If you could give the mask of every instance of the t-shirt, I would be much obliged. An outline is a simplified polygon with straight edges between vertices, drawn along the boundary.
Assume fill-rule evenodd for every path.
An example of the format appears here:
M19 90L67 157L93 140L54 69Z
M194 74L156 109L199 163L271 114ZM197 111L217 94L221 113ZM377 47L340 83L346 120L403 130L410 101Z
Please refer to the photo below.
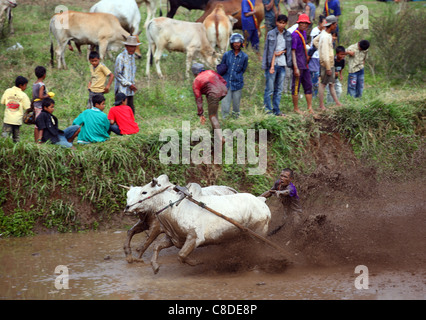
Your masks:
M349 54L346 56L348 60L348 72L350 73L354 73L359 71L363 69L364 67L364 62L367 57L368 51L368 49L363 51L359 49L358 43L357 43L350 46L345 50L347 51L351 51L356 52L354 56L349 55Z
M37 82L33 84L32 89L32 98L35 99L41 99L39 95L39 93L40 87L44 87L44 89L43 94L46 95L47 94L47 90L45 84L42 82ZM42 100L38 101L34 101L33 106L34 104L34 108L38 108L41 109L42 107Z
M334 15L337 17L341 15L340 2L339 0L328 0L328 3L327 0L326 0L324 4L324 13L326 16L330 15ZM327 5L328 7L328 13L327 10Z
M277 180L272 188L272 190L277 190L282 191L286 190L290 191L288 196L280 197L280 201L281 201L284 207L292 212L298 212L298 213L302 212L302 209L300 203L300 199L297 193L296 187L291 182L286 186L282 186L280 180Z
M73 125L81 125L81 130L78 136L78 143L83 143L102 142L108 140L109 136L108 132L110 127L110 123L108 119L106 114L96 107L93 107L84 111L73 121Z
M276 52L278 51L282 51L286 50L286 41L284 35L285 35L285 31L282 32L284 33L279 33L278 31L277 38L277 42L275 50ZM275 64L279 66L287 66L286 59L286 54L281 54L283 55L277 56L275 58Z
M111 73L111 72L103 63L99 63L97 67L95 69L92 64L91 66L90 64L91 78L91 85L90 90L93 92L100 93L104 92L106 79Z
M203 104L202 95L215 97L220 99L226 96L227 92L226 81L218 74L212 70L206 70L201 72L200 72L194 80L193 85L193 92L196 100L198 112L199 116L203 115L203 111L202 102Z
M122 135L134 134L140 131L137 123L135 121L134 115L132 110L129 106L125 105L118 105L120 106L115 106L110 109L108 115L108 119L115 121L119 128Z
M345 65L345 59L340 60L342 61L337 61L337 58L335 58L334 66L335 68L335 73L338 73L344 69Z
M6 89L1 99L0 103L6 106L4 114L4 123L12 125L22 125L23 121L23 117L24 111L30 108L31 103L29 97L19 87L13 86L12 88Z
M241 13L241 17L242 29L245 30L256 30L256 26L254 20L254 16L252 16L246 17L244 14L252 11L250 6L247 0L242 0L241 6L242 8ZM251 0L253 7L255 6L255 0Z
M296 60L298 69L308 69L306 55L305 46L298 32L294 31L292 34L292 50L296 50L295 52L296 56ZM301 33L304 38L306 44L306 31L304 31L296 30Z

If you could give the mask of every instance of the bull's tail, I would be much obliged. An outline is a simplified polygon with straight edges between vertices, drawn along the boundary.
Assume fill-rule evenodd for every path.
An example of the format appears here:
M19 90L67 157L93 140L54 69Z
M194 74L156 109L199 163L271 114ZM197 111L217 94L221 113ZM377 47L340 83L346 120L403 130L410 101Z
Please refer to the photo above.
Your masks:
M215 25L216 41L216 45L218 48L220 43L219 36L219 22L218 17L219 16L215 15Z
M52 26L54 17L53 17L50 22L49 27L49 35L51 43L50 50L50 54L51 58L50 63L53 69L54 65L54 50L52 36Z

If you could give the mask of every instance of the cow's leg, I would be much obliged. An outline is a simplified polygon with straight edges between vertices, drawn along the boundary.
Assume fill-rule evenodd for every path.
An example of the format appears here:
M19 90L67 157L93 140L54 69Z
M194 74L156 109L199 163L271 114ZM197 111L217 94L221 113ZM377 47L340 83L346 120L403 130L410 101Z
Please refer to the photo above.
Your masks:
M146 240L140 247L136 249L139 253L138 260L135 261L142 261L142 256L147 249L158 236L162 233L161 226L158 220L156 218L151 225L148 231L148 237Z
M60 68L66 69L67 67L65 61L65 52L68 41L64 41L63 43L59 43L58 41L58 46L56 50L58 66L58 69L62 69Z
M155 275L159 270L159 266L157 262L159 253L162 250L169 247L173 246L173 244L171 240L168 236L166 236L156 245L154 249L153 254L151 261L151 265Z
M146 63L146 76L149 77L151 58L152 53L153 51L154 45L153 45L149 43L148 44L147 56Z
M128 263L131 263L135 261L139 262L141 262L136 259L133 258L130 244L131 240L135 234L145 231L144 225L143 221L139 220L127 233L127 237L124 244L123 248L125 253L126 259Z
M185 75L188 80L189 77L189 70L190 70L194 55L194 51L192 50L188 50L187 53L186 66L186 70Z
M99 49L100 59L102 60L106 58L106 54L108 43L108 41L104 40L100 40L99 43Z
M15 33L14 30L13 24L12 23L13 19L13 15L12 10L13 9L9 8L8 17L10 29L10 33L13 34Z
M157 73L160 78L163 78L163 75L160 68L160 61L162 54L162 50L158 45L157 47L154 54L154 61L156 68Z
M188 234L185 243L181 249L178 254L178 259L181 263L185 263L189 265L194 266L199 264L202 263L198 261L193 259L189 259L188 257L191 252L197 247L197 236L195 232L196 231L192 229Z

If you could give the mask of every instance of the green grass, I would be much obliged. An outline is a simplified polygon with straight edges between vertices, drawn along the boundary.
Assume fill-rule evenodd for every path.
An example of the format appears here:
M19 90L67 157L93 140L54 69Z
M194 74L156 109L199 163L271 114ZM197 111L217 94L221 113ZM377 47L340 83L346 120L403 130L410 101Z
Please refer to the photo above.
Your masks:
M280 109L289 116L283 119L263 114L264 75L256 55L250 48L245 50L249 56L249 66L246 73L241 105L241 118L220 120L223 129L268 129L268 167L264 175L248 175L247 166L235 163L219 165L196 164L160 164L159 150L163 144L158 137L163 129L174 129L181 135L183 121L190 121L191 131L200 128L210 129L210 125L201 126L196 113L196 106L191 87L192 79L184 79L185 57L182 53L169 53L160 61L165 80L158 79L152 67L150 80L145 76L146 42L142 33L142 59L137 61L136 85L139 89L135 97L136 119L141 130L137 135L123 137L113 136L105 143L82 146L77 145L74 151L47 144L35 145L33 135L33 126L22 125L21 130L21 143L13 144L10 139L0 139L0 233L4 236L19 236L32 234L35 224L62 232L98 227L100 223L108 224L125 205L126 192L117 184L140 185L165 172L173 182L183 185L190 181L198 181L204 185L225 184L240 190L259 194L269 187L281 168L292 167L300 174L308 175L316 171L317 163L307 152L312 139L333 130L340 132L352 145L355 153L362 163L379 168L378 173L392 173L396 176L404 174L411 166L424 167L421 156L424 149L424 127L426 92L424 84L424 68L413 75L407 74L402 78L386 71L381 65L381 52L373 41L366 68L366 84L363 99L353 99L346 95L347 69L344 73L342 101L345 106L322 114L320 122L294 114L290 95L283 95ZM55 114L58 118L60 128L65 128L86 108L88 83L90 74L84 51L82 56L70 51L65 52L69 70L59 70L50 67L50 41L48 31L49 20L54 11L54 5L37 6L25 4L14 9L15 35L0 38L0 92L12 86L16 76L23 75L30 80L29 89L35 80L34 69L37 65L46 66L48 70L45 82L49 91L55 92ZM343 7L341 43L347 47L363 38L372 40L372 30L358 30L351 27L356 19L355 6L365 3L372 15L388 17L397 5L372 1L342 1ZM180 8L175 19L195 21L203 12ZM425 9L422 3L409 3L411 10L425 14ZM5 51L18 41L25 49L16 51ZM113 104L112 93L106 95L107 101L106 113ZM104 63L114 71L114 60L108 59ZM306 110L306 100L300 99L299 104L302 110ZM146 13L145 8L141 9L144 22ZM70 4L71 9L82 10ZM261 36L261 49L265 39ZM319 107L315 99L314 110ZM323 125L331 124L332 128Z

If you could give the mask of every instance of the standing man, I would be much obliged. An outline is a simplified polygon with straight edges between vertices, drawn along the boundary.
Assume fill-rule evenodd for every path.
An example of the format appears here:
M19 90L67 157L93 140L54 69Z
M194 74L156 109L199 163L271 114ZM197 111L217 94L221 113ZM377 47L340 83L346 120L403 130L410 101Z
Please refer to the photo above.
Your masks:
M233 110L232 115L238 118L240 111L240 103L242 91L244 84L244 80L243 75L247 68L248 64L248 55L244 52L241 49L243 45L244 39L242 35L238 33L233 33L230 38L230 42L231 50L228 51L223 55L221 63L227 65L227 70L223 77L227 84L228 92L226 96L222 101L221 107L222 111L222 117L225 118L229 115L231 102L233 103Z
M135 85L135 81L136 67L134 54L137 48L141 43L139 43L136 36L129 36L125 42L124 41L125 49L117 57L115 65L115 72L114 70L115 78L115 95L121 92L125 94L127 98L127 105L130 106L135 115L134 99L134 95L137 90Z
M208 106L208 112L210 121L212 125L213 129L220 129L220 125L217 116L220 99L221 101L227 94L226 81L217 73L212 70L204 70L204 65L199 63L194 63L191 69L192 72L195 77L193 84L193 91L196 101L198 112L198 116L200 117L200 121L203 126L206 120L204 116L203 103L202 94L206 95ZM224 138L220 135L220 139L223 143L225 142Z
M292 98L295 112L301 114L302 113L298 106L299 92L300 83L303 86L308 108L308 112L312 114L314 113L312 107L312 83L308 65L308 54L306 44L307 38L306 31L310 24L309 16L305 14L301 14L297 22L299 27L292 34L292 56L294 72L293 71L292 88Z
M255 0L242 0L241 5L241 19L242 27L247 47L249 42L251 43L252 47L259 57L259 36L260 32L259 25L257 19L255 15Z
M265 78L266 80L264 96L264 101L265 111L268 113L272 113L278 116L284 116L281 112L279 107L284 84L285 73L286 67L292 67L291 42L292 41L291 34L285 29L288 19L286 15L278 15L276 22L277 27L267 33L262 62L262 69L265 70ZM272 106L271 103L271 96L272 98ZM273 68L271 71L271 64Z
M262 0L264 7L264 17L265 31L265 39L267 34L267 33L272 30L276 27L276 19L280 12L279 4L280 0Z
M320 109L325 110L324 101L324 95L325 87L329 84L330 93L337 106L343 106L340 102L337 97L334 85L335 81L334 55L331 32L335 30L337 26L337 18L333 15L326 17L325 30L323 30L319 36L315 38L314 45L318 48L320 61L320 73L321 81L319 85L319 93Z

